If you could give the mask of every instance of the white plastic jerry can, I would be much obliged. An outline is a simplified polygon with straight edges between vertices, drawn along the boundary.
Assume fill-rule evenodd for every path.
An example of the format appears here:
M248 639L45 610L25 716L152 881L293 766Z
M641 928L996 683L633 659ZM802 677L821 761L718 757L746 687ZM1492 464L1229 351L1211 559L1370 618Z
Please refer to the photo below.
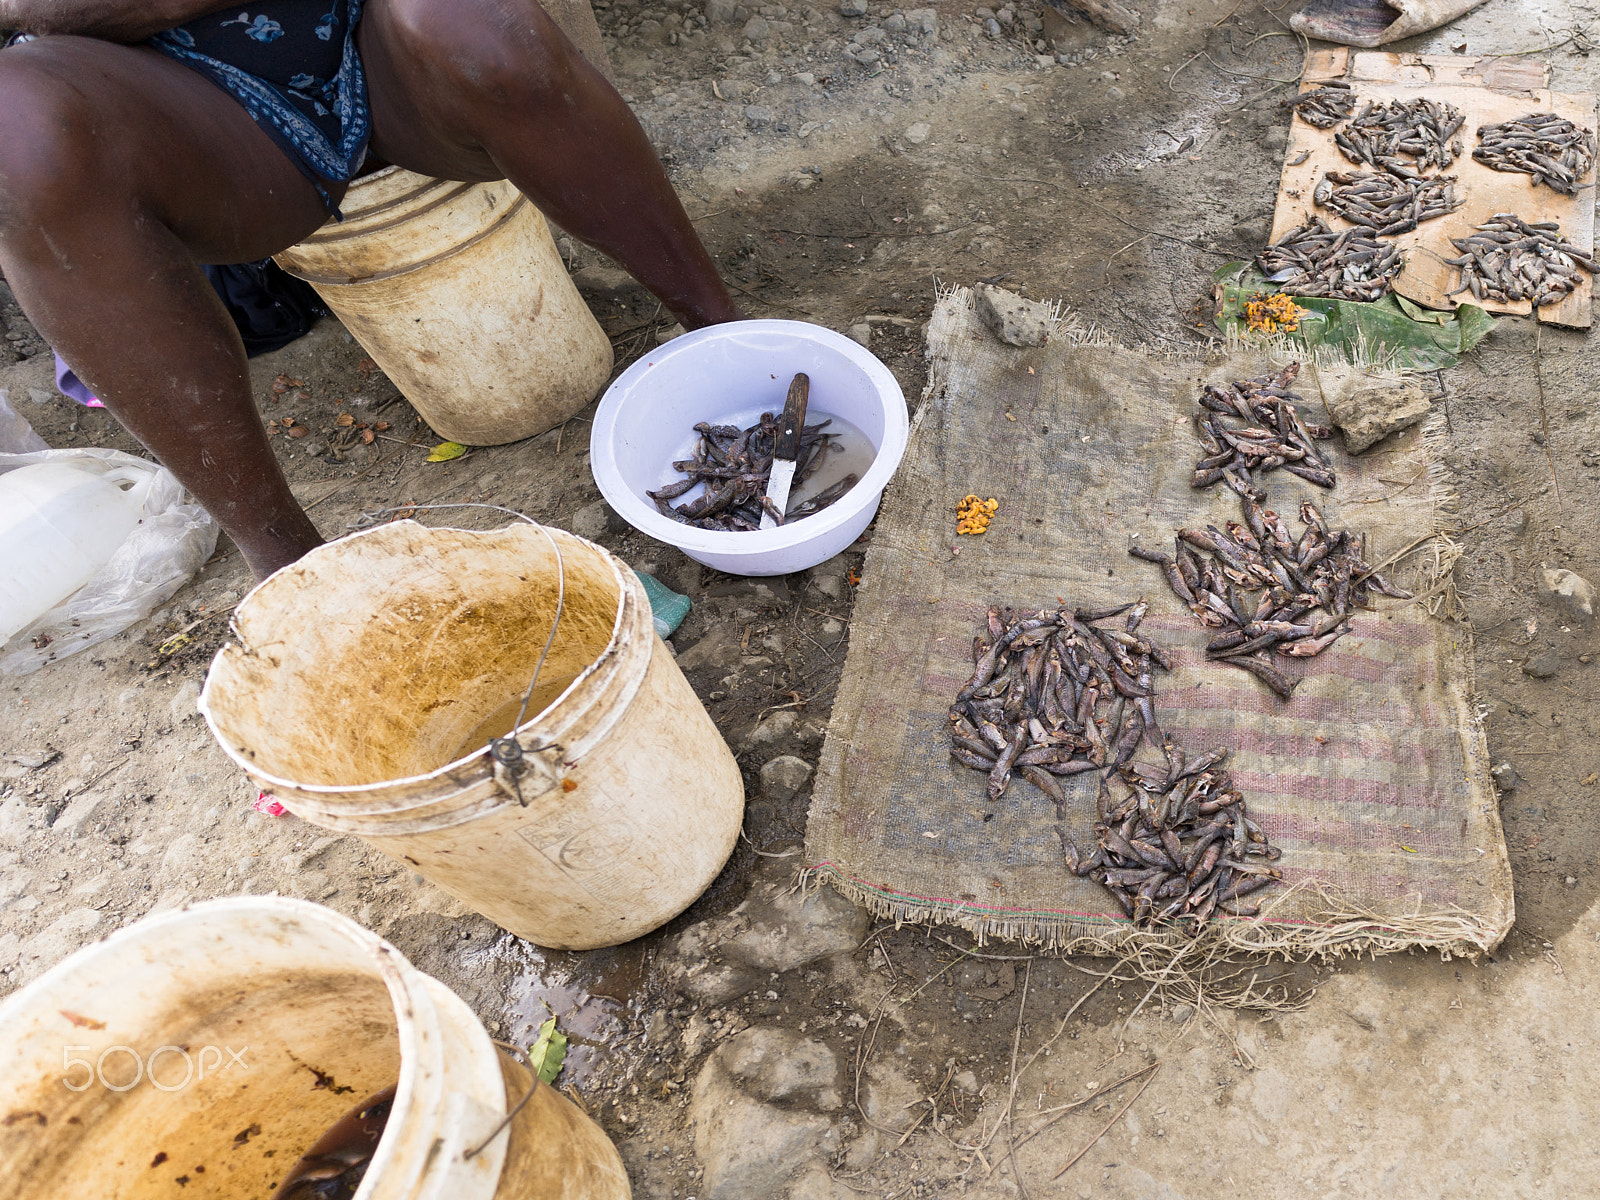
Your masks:
M0 474L0 644L4 642L77 591L105 566L142 517L146 496L156 477L154 463L148 470L122 465L100 470L98 460L88 459L77 462L47 460Z

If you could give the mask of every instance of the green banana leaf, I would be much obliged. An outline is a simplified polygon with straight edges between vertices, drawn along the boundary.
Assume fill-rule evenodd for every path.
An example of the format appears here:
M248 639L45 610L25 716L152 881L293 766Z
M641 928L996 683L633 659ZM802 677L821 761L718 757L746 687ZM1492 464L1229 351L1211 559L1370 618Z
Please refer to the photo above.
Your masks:
M1278 335L1305 347L1324 345L1341 350L1351 360L1427 371L1451 366L1495 327L1495 319L1478 306L1463 304L1452 313L1429 310L1391 292L1377 301L1365 302L1295 296L1294 303L1304 311L1297 332ZM1254 296L1277 291L1251 262L1230 262L1213 273L1218 309L1215 322L1222 331L1248 339L1243 307Z

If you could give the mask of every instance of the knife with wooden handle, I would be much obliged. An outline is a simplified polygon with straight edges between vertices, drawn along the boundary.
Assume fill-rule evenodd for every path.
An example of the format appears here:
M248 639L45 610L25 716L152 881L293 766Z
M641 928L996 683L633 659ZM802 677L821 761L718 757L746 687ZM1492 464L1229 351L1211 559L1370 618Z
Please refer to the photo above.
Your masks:
M763 512L760 529L772 529L781 525L792 487L808 403L809 379L805 373L797 373L791 383L780 422L770 477L763 503Z

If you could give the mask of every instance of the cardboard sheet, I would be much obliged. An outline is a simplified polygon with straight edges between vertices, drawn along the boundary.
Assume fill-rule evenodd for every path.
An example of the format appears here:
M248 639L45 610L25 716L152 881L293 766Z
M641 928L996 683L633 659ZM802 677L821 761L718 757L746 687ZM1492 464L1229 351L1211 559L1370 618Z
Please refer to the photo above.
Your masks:
M1336 78L1352 85L1357 112L1365 102L1423 97L1457 106L1467 117L1460 136L1464 152L1443 175L1454 175L1465 204L1455 212L1423 223L1417 230L1394 238L1405 250L1406 264L1394 283L1397 293L1430 309L1454 308L1459 299L1444 295L1458 285L1457 272L1443 261L1459 255L1448 239L1463 236L1498 212L1512 212L1528 222L1558 221L1566 238L1589 254L1594 248L1596 166L1581 181L1577 196L1567 196L1534 182L1529 175L1494 171L1472 159L1479 126L1512 120L1532 112L1553 112L1593 131L1597 126L1596 95L1555 93L1548 89L1549 68L1531 59L1408 55L1338 49L1311 52L1301 86L1304 91ZM1321 131L1293 116L1270 240L1275 242L1316 213L1338 230L1351 224L1329 210L1315 208L1311 193L1326 171L1360 171L1336 147L1333 137L1346 123ZM1559 303L1538 310L1539 321L1585 329L1593 323L1593 278L1585 274L1582 284ZM1491 301L1483 306L1493 313L1527 315L1532 309L1530 301L1502 305Z

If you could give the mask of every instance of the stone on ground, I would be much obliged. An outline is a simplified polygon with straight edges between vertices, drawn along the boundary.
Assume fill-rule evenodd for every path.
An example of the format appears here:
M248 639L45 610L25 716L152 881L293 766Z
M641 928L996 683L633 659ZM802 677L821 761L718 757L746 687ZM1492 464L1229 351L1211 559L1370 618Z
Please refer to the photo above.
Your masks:
M1546 679L1556 674L1559 669L1560 661L1559 656L1553 648L1548 648L1531 657L1523 664L1522 669L1525 674L1536 679Z
M1589 581L1571 570L1544 568L1541 575L1540 595L1559 610L1567 620L1587 629L1594 622L1596 605L1596 590Z
M834 954L855 950L867 933L869 922L867 913L827 886L818 886L805 893L780 883L760 888L731 914L748 922L746 929L732 937L724 947L727 956L760 971L785 972Z
M767 798L783 804L792 799L809 781L814 769L803 760L791 755L783 755L769 761L761 769L762 794Z
M1390 434L1420 423L1430 412L1430 399L1427 389L1419 379L1411 377L1375 386L1361 386L1364 377L1354 371L1344 379L1345 386L1328 386L1330 372L1323 371L1322 376L1328 408L1335 424L1344 434L1346 449L1353 454L1360 454Z
M798 1166L834 1151L838 1138L828 1114L842 1105L838 1059L825 1044L779 1029L753 1028L736 1035L711 1055L697 1077L689 1112L694 1129L694 1146L704 1170L700 1200L744 1200L785 1196Z
M693 924L666 945L658 961L664 980L675 990L702 1005L718 1005L748 993L764 982L769 974L788 972L831 956L855 950L868 931L868 915L827 886L802 894L793 887L791 865L786 861L765 862L746 900L726 915Z
M1053 323L1050 306L1038 301L1029 301L1012 292L989 284L979 283L973 289L974 302L979 315L1004 343L1019 347L1037 347L1046 343Z
M773 713L760 722L746 739L744 748L749 749L772 745L790 734L798 723L798 716L791 708Z

